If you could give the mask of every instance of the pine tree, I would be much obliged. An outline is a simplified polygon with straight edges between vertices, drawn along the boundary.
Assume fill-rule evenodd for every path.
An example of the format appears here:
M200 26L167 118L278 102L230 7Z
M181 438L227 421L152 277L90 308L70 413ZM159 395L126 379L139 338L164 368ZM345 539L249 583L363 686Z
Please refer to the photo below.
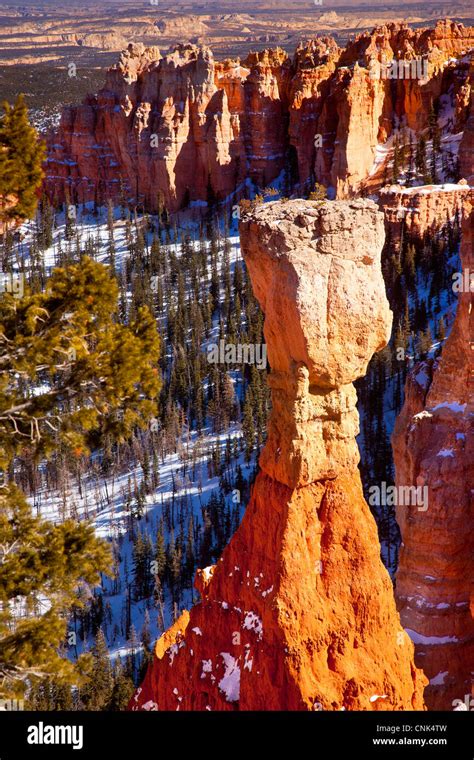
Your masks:
M101 572L107 572L112 561L107 545L95 536L92 526L68 520L57 526L32 515L31 509L20 490L11 483L0 494L0 696L22 694L27 684L48 674L60 680L72 682L78 677L79 672L67 658L62 657L58 650L66 635L66 613L73 604L80 604L76 594L79 583L98 584ZM25 614L18 616L12 603L22 597Z
M124 671L120 658L117 658L113 676L113 687L108 708L111 711L123 711L125 710L133 695L135 688L133 681Z
M182 554L180 544L175 540L174 531L172 529L168 549L168 564L169 576L173 594L173 598L177 597L179 590L179 583L181 571L181 558Z
M111 200L109 200L107 208L107 217L108 239L108 245L109 265L112 273L115 274L115 251L114 228L114 211L113 204Z
M146 571L145 564L143 538L141 532L138 533L133 542L132 552L133 578L134 599L139 599L143 598L143 591L144 575Z
M413 180L415 169L415 160L414 145L413 136L411 130L410 131L408 146L408 169L406 179L406 185L411 187Z
M155 568L155 574L162 582L163 580L166 568L166 551L163 530L163 524L161 521L157 534L154 559L155 563L154 570Z
M113 690L114 682L107 644L103 631L100 627L95 637L94 645L91 652L92 658L92 665L89 672L89 679L87 684L81 693L81 697L86 709L98 711L108 709Z
M117 284L103 265L84 258L81 263L54 270L43 292L16 299L6 292L0 300L0 365L2 372L0 379L0 467L4 467L18 451L23 450L28 435L30 450L46 455L58 445L58 438L74 457L79 456L108 436L123 440L136 425L145 426L148 419L156 414L156 400L160 385L156 364L159 342L153 318L145 306L140 311L135 322L126 327L117 321ZM42 389L35 395L28 392L28 384Z
M445 322L443 317L442 316L439 320L438 325L438 337L440 341L444 341L444 340L446 336L446 329Z
M426 328L423 332L419 334L418 341L418 348L420 356L423 358L427 355L433 343L433 339L429 323Z
M45 678L45 679L33 681L28 691L26 705L28 710L49 711L69 711L77 709L77 700L70 685L55 678Z
M42 182L43 176L42 164L44 159L45 149L44 143L39 141L36 131L29 122L27 109L23 95L19 95L13 107L7 102L3 103L4 114L0 121L0 221L7 222L11 220L19 221L33 217L38 201L37 191Z
M194 527L193 518L191 514L188 523L188 531L186 545L186 572L189 578L192 578L195 563L194 542Z
M416 274L416 266L415 262L416 252L415 246L413 244L409 244L406 249L405 254L405 265L407 280L409 285L413 285L415 280Z
M129 633L127 641L128 645L130 651L128 657L128 668L133 680L135 681L137 674L138 670L139 648L139 643L135 626L133 623L130 626Z
M157 575L155 578L155 583L153 591L153 597L154 603L158 611L158 626L161 631L164 631L165 627L164 609L163 598L162 586L160 580Z
M250 462L251 457L255 442L255 428L253 416L251 393L247 392L245 399L244 406L242 428L245 443L246 461Z
M66 619L71 607L81 603L76 592L81 583L97 584L112 562L107 545L95 537L92 526L67 520L56 526L34 517L21 492L10 480L16 455L37 459L51 455L59 447L75 460L86 452L88 447L129 435L134 426L144 424L155 411L159 384L154 357L159 346L153 319L147 310L140 312L138 323L125 327L116 320L117 286L102 265L83 258L80 264L54 270L44 292L25 295L18 300L6 292L0 302L0 367L0 472L5 483L0 495L0 693L22 693L26 684L47 674L59 679L79 683L83 669L63 656L59 646L66 633ZM92 619L85 627L97 626L104 619L100 594L92 608ZM24 597L24 614L19 618L11 601ZM42 391L34 395L27 391L33 385ZM129 598L126 625L130 625Z
M150 621L150 617L148 609L145 609L144 622L142 629L141 636L141 641L144 649L145 655L149 655L151 651L151 644Z
M417 173L423 177L421 178L425 178L427 172L426 163L426 142L423 136L420 136L417 144L415 158L415 165Z

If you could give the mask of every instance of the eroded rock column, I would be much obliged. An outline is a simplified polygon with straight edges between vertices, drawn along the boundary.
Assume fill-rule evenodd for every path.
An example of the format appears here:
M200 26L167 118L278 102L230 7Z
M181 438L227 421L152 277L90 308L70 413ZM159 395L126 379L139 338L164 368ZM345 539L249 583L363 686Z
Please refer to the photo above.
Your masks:
M264 312L273 406L260 468L243 521L216 566L197 573L196 584L203 598L159 640L145 680L130 704L131 709L258 710L381 710L423 709L422 691L426 680L413 664L413 645L401 626L389 577L381 562L376 524L364 499L357 467L359 455L355 439L359 425L353 381L364 374L372 354L386 345L392 324L379 262L384 236L383 216L371 201L317 203L306 201L276 202L262 206L241 221L242 246L254 290Z

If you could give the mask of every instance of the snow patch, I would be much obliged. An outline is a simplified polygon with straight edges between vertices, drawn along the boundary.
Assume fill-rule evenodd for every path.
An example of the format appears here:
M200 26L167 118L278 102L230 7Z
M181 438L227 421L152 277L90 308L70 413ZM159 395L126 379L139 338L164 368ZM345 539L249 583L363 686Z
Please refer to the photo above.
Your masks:
M210 580L214 571L215 566L213 565L212 565L207 567L202 570L203 577L206 582Z
M466 404L461 404L457 402L442 402L434 407L432 411L436 411L443 408L446 408L456 413L464 413L466 408Z
M263 633L263 626L261 621L254 611L246 612L246 616L242 627L248 630L253 630L257 634L258 640L261 640Z
M430 680L430 685L440 685L444 684L445 678L448 674L448 671L442 671L444 672L439 672L436 676L431 679Z
M158 709L158 705L154 701L150 700L148 701L142 705L142 710L151 711L157 711Z
M449 643L454 643L459 641L458 637L450 636L440 636L442 637L434 636L426 636L407 628L406 631L410 637L414 644L439 645Z
M420 370L415 376L415 380L418 385L424 389L426 389L428 386L430 382L430 378L429 377L424 370Z
M381 695L375 694L371 696L369 700L372 704L373 703L380 699L384 699L388 698L388 695Z
M206 660L202 660L202 666L201 679L205 678L206 674L212 672L212 661L213 660L210 659Z
M253 657L250 656L250 648L247 648L245 652L244 665L244 670L248 670L250 672L252 671L253 661Z
M240 676L241 672L237 659L233 657L230 653L225 652L221 652L220 655L223 658L225 666L225 672L223 678L220 680L218 685L220 690L224 693L228 702L235 702L239 700L240 694Z
M433 416L432 414L425 410L421 412L415 415L414 415L413 419L416 420L422 419L425 418L429 418Z
M454 458L455 455L453 449L449 449L445 448L438 452L437 456L444 457L449 457Z
M176 644L172 644L168 651L169 659L170 660L169 665L171 666L175 657L179 650L178 644L174 643Z

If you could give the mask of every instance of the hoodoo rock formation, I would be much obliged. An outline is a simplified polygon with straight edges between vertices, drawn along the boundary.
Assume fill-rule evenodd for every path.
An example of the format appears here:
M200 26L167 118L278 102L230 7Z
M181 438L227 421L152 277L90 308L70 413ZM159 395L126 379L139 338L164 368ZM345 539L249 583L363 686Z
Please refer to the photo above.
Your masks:
M241 219L241 239L254 291L264 311L273 404L267 441L245 516L217 564L197 573L196 584L202 600L182 615L159 640L145 680L132 699L129 709L190 710L342 710L388 710L423 709L424 675L413 665L413 645L400 624L389 576L381 561L376 525L363 496L358 468L356 394L352 382L365 373L370 357L387 343L392 322L381 273L380 256L384 238L383 216L371 200L324 202L296 201L267 203Z
M292 59L280 49L252 53L244 60L216 62L209 48L186 45L162 56L158 49L132 43L107 75L105 86L97 95L88 96L82 105L65 108L58 132L49 140L46 187L51 196L78 202L132 197L154 210L161 201L173 212L190 202L227 199L240 190L248 178L262 188L285 171L288 185L310 188L316 179L332 189L337 198L351 196L376 169L376 147L386 141L396 121L418 131L427 127L431 107L443 96L445 106L451 108L454 131L461 132L469 111L469 52L474 46L474 29L446 20L432 29L413 29L396 22L359 36L342 51L332 38L319 38L299 47ZM417 58L427 63L426 79L401 78L396 81L378 76L373 65L400 59L409 61Z
M470 204L466 203L466 216L462 229L461 255L463 275L455 321L439 359L416 366L407 381L405 402L392 436L397 486L428 486L427 510L414 507L396 507L402 537L396 586L397 599L402 622L415 643L416 661L430 680L424 696L430 709L452 710L458 700L469 710L473 689L474 649L474 607L472 561L474 553L474 288L471 281L474 268L474 214Z

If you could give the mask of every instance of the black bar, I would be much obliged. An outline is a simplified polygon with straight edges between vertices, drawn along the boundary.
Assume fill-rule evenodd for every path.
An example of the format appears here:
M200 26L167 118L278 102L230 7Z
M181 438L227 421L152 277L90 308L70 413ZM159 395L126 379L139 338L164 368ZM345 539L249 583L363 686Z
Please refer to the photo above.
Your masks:
M165 712L110 713L72 712L0 712L0 760L21 760L25 757L52 758L89 758L145 760L175 755L181 759L187 753L193 760L197 749L211 759L217 752L225 759L229 754L243 753L242 760L258 760L258 753L262 752L262 760L275 748L280 757L286 745L293 749L292 754L302 753L309 758L333 760L343 757L367 757L448 758L452 760L473 760L473 712L244 712L195 713ZM53 736L61 740L62 734L55 735L47 726L76 727L76 733L64 731L64 738L80 743L78 728L82 727L82 748L74 749L71 744L30 744L26 739L42 738L35 728L43 724L43 739Z

